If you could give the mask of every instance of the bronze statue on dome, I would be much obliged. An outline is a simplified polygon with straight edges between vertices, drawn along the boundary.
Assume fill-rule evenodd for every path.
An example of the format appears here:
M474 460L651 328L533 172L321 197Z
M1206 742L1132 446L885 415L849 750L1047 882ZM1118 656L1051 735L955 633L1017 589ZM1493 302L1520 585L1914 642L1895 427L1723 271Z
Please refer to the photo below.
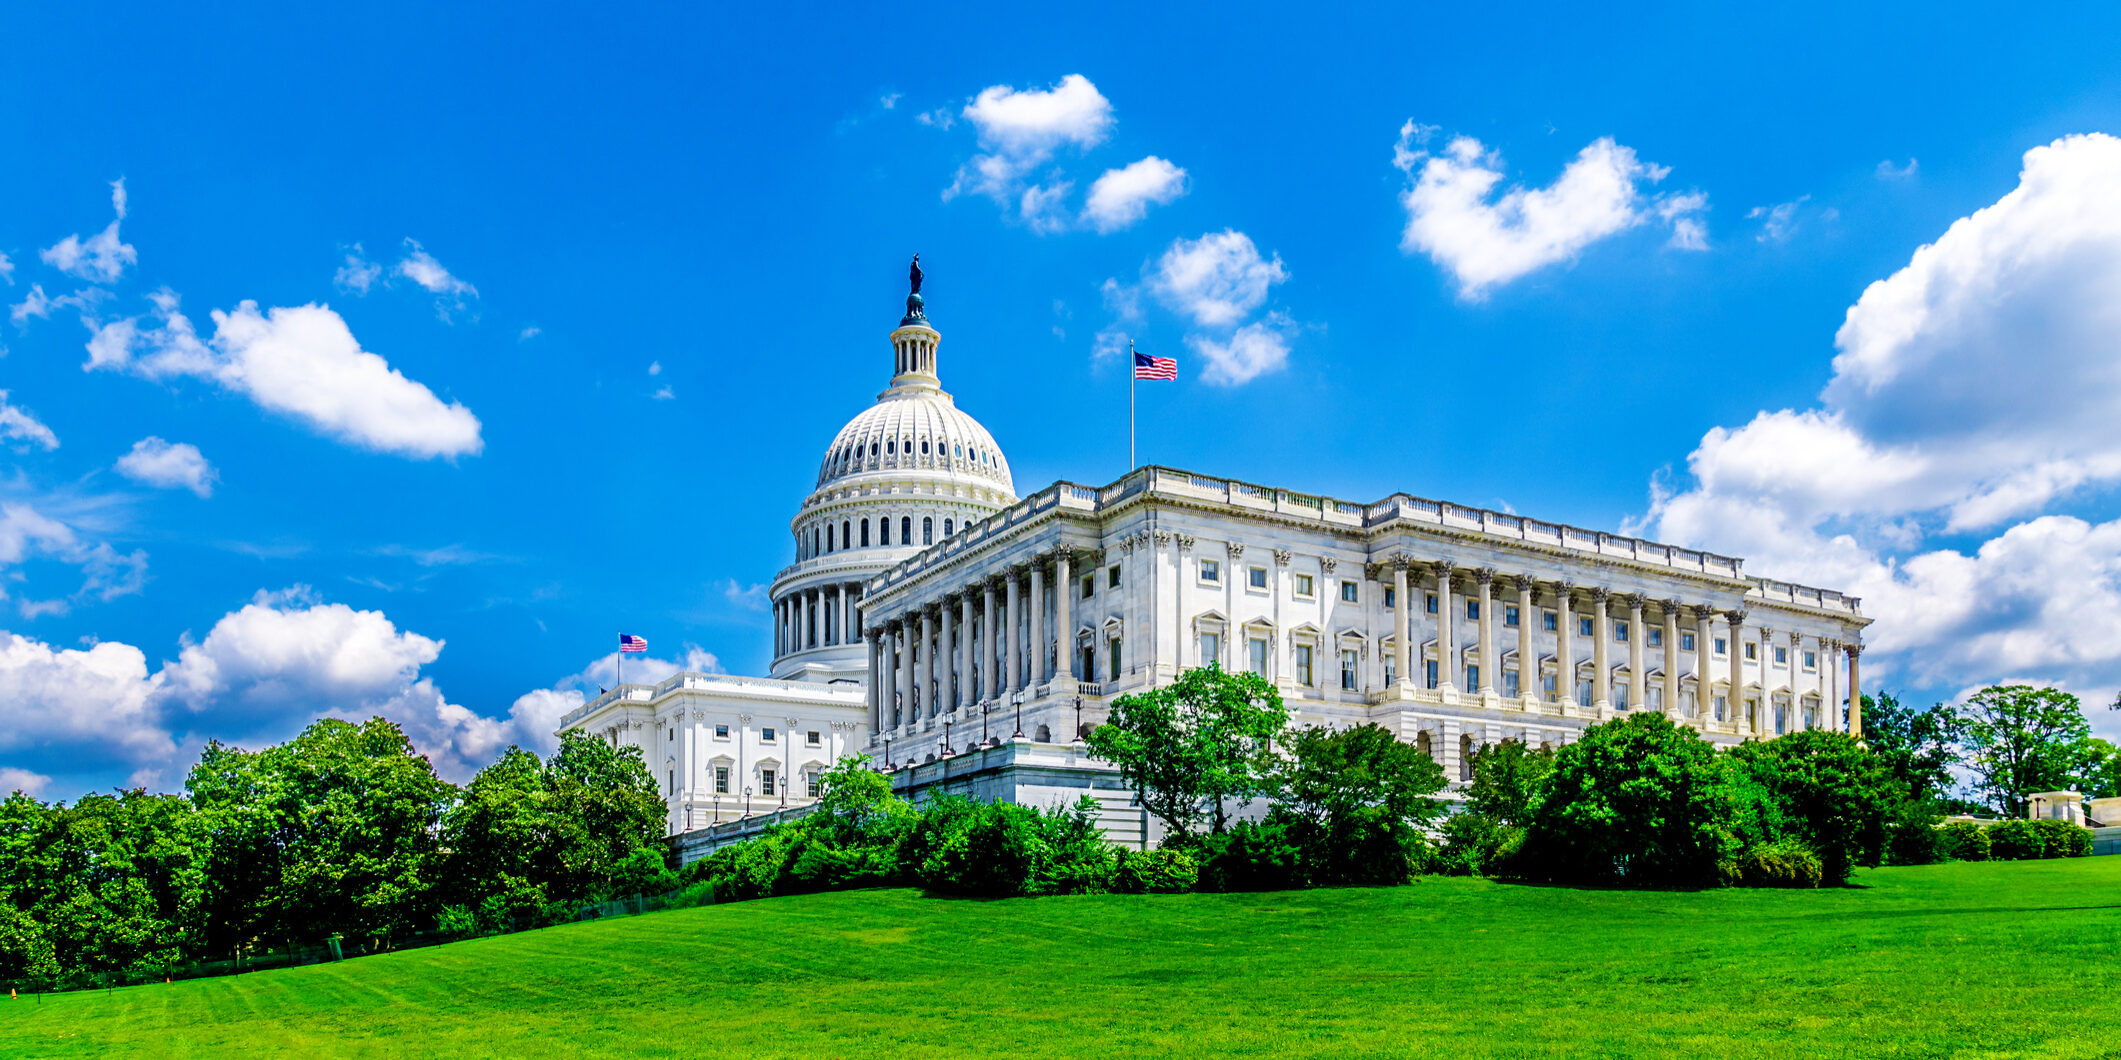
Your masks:
M910 293L917 295L921 293L923 273L919 263L919 255L917 252L913 257L910 268L909 278L910 286Z

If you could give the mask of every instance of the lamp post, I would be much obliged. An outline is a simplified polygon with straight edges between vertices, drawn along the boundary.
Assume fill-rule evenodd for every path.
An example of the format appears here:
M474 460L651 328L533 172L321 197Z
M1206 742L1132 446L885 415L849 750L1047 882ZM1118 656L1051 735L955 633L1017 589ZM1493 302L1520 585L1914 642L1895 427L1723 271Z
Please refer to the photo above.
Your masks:
M890 755L890 745L893 738L891 734L886 733L880 737L885 750L885 771L888 772L892 769L892 765Z
M1082 698L1079 694L1074 697L1075 717L1075 741L1082 741L1084 734L1081 722Z
M1012 694L1012 700L1015 710L1015 730L1011 739L1020 739L1024 737L1021 721L1021 709L1023 704L1024 694L1021 690Z
M980 711L982 720L982 736L981 747L988 747L993 745L989 724L989 719L991 715L991 708L982 703Z
M748 819L751 813L750 802L752 794L752 788L747 785L744 789L745 805L744 818Z
M942 722L945 732L945 736L942 750L945 758L955 753L950 740L950 729L953 722L952 718L946 715Z

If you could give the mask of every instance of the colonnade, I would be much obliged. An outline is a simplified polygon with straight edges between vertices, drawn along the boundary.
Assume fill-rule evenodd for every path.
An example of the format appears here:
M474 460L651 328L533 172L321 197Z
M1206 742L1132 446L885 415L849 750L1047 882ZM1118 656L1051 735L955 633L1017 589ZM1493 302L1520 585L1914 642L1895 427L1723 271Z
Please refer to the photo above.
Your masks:
M882 733L987 704L998 705L1062 676L1074 677L1070 638L1074 551L1063 546L944 594L941 599L892 616L872 616L866 633L869 644L869 715L873 732ZM1045 620L1051 590L1056 650L1049 651Z
M812 648L853 643L861 622L858 607L862 587L860 582L839 582L807 587L785 595L774 602L775 658Z

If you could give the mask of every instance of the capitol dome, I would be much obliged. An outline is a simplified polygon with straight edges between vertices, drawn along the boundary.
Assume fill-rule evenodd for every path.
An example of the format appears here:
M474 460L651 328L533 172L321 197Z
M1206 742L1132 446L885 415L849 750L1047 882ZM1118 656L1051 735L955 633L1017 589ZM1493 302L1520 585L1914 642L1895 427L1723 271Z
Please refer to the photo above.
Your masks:
M1008 461L990 433L941 387L936 364L941 335L927 319L916 275L904 316L890 336L895 368L888 387L838 431L819 465L816 485L791 522L795 562L780 572L771 589L775 621L774 677L816 680L856 680L867 674L859 599L865 581L1016 502Z

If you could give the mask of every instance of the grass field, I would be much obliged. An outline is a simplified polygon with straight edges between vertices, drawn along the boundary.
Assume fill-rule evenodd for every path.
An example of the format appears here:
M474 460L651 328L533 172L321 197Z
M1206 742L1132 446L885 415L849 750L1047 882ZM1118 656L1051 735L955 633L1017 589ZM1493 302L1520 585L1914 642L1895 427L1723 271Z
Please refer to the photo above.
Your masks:
M1857 889L1816 892L1633 893L1511 886L1442 878L1399 889L1157 897L1114 896L980 902L928 899L910 891L872 891L733 904L590 923L314 967L0 1003L0 1055L542 1055L810 1057L1451 1056L1669 1057L2121 1057L2121 856L2067 861L1953 865L1863 872Z

